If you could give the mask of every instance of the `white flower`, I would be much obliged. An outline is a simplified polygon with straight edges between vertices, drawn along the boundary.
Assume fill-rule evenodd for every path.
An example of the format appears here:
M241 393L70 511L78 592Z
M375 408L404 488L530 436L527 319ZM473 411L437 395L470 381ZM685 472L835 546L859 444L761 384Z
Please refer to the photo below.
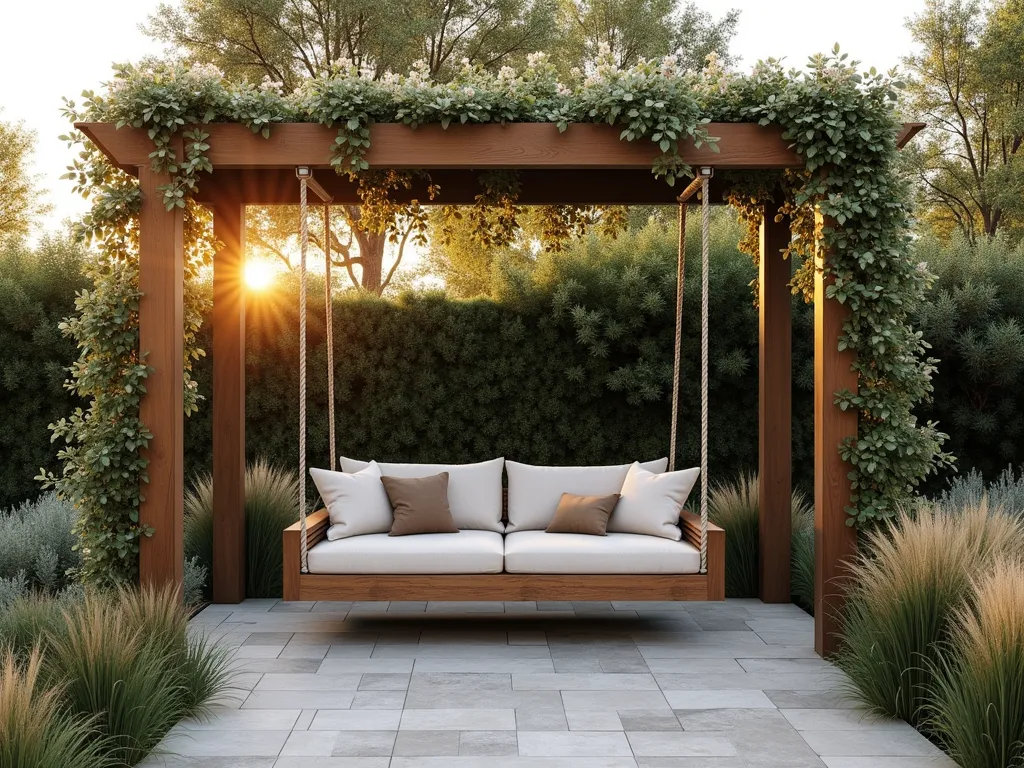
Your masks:
M191 70L192 74L204 79L221 80L225 75L219 68L212 64L197 63L192 65Z
M506 65L499 70L498 77L499 80L512 80L516 78L516 73L515 69L511 67Z

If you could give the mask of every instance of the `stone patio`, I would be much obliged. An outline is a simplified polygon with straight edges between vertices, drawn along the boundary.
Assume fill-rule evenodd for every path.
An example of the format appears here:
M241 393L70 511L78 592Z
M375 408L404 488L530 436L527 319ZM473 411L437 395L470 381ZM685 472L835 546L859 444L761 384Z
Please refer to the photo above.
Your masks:
M181 722L144 766L204 768L765 768L956 768L942 753L904 722L870 721L842 693L843 675L813 654L813 620L793 605L766 605L754 599L717 603L284 603L273 600L248 600L239 606L211 605L194 619L195 630L236 648L237 688L208 722Z

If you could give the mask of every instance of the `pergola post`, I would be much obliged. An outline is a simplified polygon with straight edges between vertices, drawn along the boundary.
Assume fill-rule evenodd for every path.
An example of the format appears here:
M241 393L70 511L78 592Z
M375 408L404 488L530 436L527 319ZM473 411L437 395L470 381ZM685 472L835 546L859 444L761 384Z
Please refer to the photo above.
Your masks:
M779 205L776 201L764 206L760 231L759 290L759 598L766 603L788 603L791 599L791 453L792 371L790 260L783 257L782 252L790 243L791 235L788 217L776 222Z
M139 288L142 294L139 304L139 346L145 362L151 368L140 406L140 418L153 435L143 455L149 461L146 471L148 482L142 484L141 493L144 498L139 511L140 524L153 529L152 536L142 538L140 544L140 583L151 586L176 585L180 588L183 578L183 530L184 436L183 369L184 365L183 318L184 257L182 209L165 210L161 186L171 183L169 174L155 172L147 165L139 167L141 202L139 221ZM176 152L182 151L179 141Z
M246 595L245 448L245 307L244 284L245 247L245 206L235 198L223 198L213 208L215 238L223 245L215 254L213 268L212 355L213 376L212 389L213 556L212 590L214 603L240 603Z
M840 458L838 449L843 440L857 435L858 419L856 410L841 411L835 404L835 392L843 390L857 391L857 374L851 369L856 355L850 350L839 351L838 345L849 310L847 306L826 297L826 290L833 280L824 278L822 269L830 255L818 244L816 248L816 267L814 301L815 320L814 385L814 413L815 455L814 463L815 535L815 651L822 656L830 656L838 650L839 613L842 609L844 565L856 552L856 530L847 524L852 489L849 477L850 466ZM818 213L818 229L835 226L832 222Z

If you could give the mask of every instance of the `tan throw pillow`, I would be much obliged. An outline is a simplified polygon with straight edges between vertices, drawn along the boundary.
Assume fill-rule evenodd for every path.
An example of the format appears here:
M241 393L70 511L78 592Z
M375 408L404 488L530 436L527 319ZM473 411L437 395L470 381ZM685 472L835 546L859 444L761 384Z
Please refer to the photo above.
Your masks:
M393 509L394 519L389 535L396 536L431 533L458 533L459 529L455 526L449 506L447 490L449 476L446 471L436 475L418 478L380 477Z
M605 536L608 521L620 497L618 493L605 496L585 496L563 493L553 519L546 529L547 533L570 533Z

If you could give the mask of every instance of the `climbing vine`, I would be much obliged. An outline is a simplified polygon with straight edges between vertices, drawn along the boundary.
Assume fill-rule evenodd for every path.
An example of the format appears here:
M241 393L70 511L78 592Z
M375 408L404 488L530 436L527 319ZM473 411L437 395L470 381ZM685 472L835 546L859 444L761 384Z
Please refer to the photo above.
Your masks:
M520 72L506 67L495 72L466 63L448 83L433 80L424 67L379 78L344 61L285 95L277 83L230 84L216 68L156 62L119 66L105 94L86 93L83 105L67 104L69 119L110 122L145 130L153 142L152 167L170 175L163 192L165 205L184 208L188 254L186 354L189 361L202 352L194 344L200 298L193 278L212 253L211 235L200 209L191 203L205 170L209 172L207 123L235 121L268 138L277 122L318 122L337 131L328 153L336 170L355 179L366 207L365 226L398 235L397 218L422 237L425 220L422 208L391 203L388 192L413 188L410 174L370 168L366 158L374 122L422 124L547 122L564 131L573 122L604 122L618 127L623 141L648 142L658 149L651 171L670 184L693 174L681 155L686 146L717 146L707 124L716 121L750 121L779 126L807 164L802 171L733 174L729 199L749 228L742 246L756 258L756 231L764 201L779 195L795 236L787 255L799 261L792 288L810 298L813 287L815 243L827 249L828 295L851 308L840 345L857 353L858 392L836 392L837 405L860 412L858 437L836 447L850 464L855 491L850 524L889 516L927 474L951 459L942 452L943 433L915 420L914 407L930 396L934 361L908 319L930 276L910 258L908 193L896 170L894 101L898 82L872 71L863 75L837 51L814 59L804 72L784 71L778 61L760 62L749 75L726 71L713 58L703 72L683 71L675 56L620 69L604 54L590 71L560 81L548 57L537 53ZM81 295L77 314L64 327L83 350L67 384L91 404L53 427L55 439L64 441L62 475L46 479L78 503L87 577L132 578L141 530L137 513L146 464L140 452L151 437L137 415L147 369L137 350L137 182L114 168L82 135L72 134L69 139L84 146L70 173L93 206L79 228L100 252L93 273L96 288ZM493 173L482 175L479 203L467 212L448 211L444 216L468 215L480 229L481 242L508 243L518 233L515 174ZM540 213L553 242L599 223L613 231L623 223L622 211L591 212L554 206ZM186 370L186 409L194 409L197 395ZM443 201L443 192L427 178L428 198Z

